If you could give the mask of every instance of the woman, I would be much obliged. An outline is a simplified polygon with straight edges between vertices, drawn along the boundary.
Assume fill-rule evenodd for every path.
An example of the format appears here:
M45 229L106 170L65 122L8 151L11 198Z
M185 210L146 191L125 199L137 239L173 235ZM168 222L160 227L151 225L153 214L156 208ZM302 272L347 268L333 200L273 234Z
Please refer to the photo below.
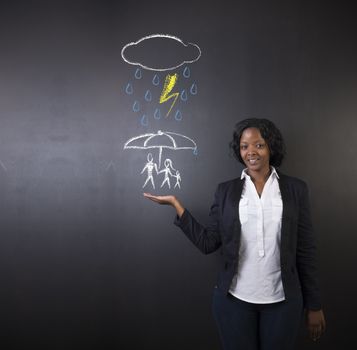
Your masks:
M224 350L293 350L299 328L302 314L306 309L306 321L310 336L314 341L320 338L325 329L325 322L317 284L315 247L309 205L307 186L303 181L280 173L276 168L280 166L285 154L285 146L281 133L270 120L252 118L237 123L230 146L236 158L246 167L239 178L218 185L209 216L210 220L207 226L200 225L175 196L155 196L144 192L144 196L160 204L172 205L177 211L176 223L196 246L206 254L222 249L223 263L214 291L213 302L213 311Z

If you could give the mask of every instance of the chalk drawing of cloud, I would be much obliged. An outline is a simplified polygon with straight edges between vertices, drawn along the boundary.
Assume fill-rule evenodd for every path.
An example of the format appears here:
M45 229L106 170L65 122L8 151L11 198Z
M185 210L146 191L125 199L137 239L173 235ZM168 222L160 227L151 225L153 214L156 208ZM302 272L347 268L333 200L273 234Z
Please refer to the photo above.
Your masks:
M139 66L146 70L157 71L164 71L173 70L185 64L196 62L201 56L201 49L197 44L191 43L186 44L178 37L166 34L151 34L153 35L146 36L134 42L130 42L123 47L121 51L121 55L124 61L129 64Z

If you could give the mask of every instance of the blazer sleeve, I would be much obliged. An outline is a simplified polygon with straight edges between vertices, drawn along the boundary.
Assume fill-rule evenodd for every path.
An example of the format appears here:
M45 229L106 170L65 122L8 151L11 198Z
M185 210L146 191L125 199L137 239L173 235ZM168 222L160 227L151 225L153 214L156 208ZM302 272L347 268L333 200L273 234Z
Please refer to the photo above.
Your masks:
M296 251L297 267L301 285L305 308L311 310L320 310L322 306L321 307L320 293L318 284L316 250L316 244L313 232L309 200L309 195L307 186L304 182L302 188L300 195L300 202L298 222L297 253Z
M189 211L185 208L183 215L179 218L177 215L174 223L178 226L191 241L202 253L207 254L211 253L217 250L222 244L221 238L219 230L220 224L220 192L219 190L220 186L218 186L217 190L216 190L213 203L210 209L209 215L209 219L208 223L205 227L197 221Z

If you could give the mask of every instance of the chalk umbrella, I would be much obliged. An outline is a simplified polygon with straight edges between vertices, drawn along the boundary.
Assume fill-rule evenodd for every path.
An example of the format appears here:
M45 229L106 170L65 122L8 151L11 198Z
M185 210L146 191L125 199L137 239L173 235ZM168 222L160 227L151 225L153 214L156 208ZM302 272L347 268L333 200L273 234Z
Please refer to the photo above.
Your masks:
M159 130L157 133L149 133L137 136L130 139L124 144L124 149L159 149L159 169L161 166L161 161L162 153L163 149L178 150L182 150L189 149L193 150L194 154L197 154L197 145L193 140L186 136L177 133Z

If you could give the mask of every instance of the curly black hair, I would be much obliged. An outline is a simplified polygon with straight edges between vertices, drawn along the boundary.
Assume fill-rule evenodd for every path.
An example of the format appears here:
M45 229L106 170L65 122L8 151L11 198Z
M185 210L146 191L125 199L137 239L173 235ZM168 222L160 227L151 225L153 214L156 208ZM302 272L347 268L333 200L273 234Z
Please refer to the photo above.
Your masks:
M240 155L240 141L243 131L248 128L257 128L268 146L270 154L269 164L275 167L280 167L286 153L286 149L284 141L280 130L276 127L274 123L267 119L252 118L248 118L241 121L236 124L233 134L233 140L230 142L229 146L234 156L240 163L244 164L244 162Z

